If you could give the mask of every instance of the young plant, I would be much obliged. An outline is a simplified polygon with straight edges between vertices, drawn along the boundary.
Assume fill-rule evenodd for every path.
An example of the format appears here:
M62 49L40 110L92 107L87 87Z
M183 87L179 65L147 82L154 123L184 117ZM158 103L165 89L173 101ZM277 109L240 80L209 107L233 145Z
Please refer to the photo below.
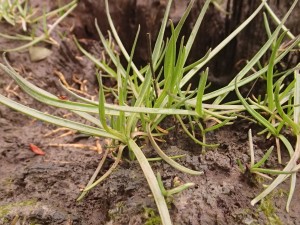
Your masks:
M123 151L126 147L137 160L146 178L156 203L163 224L171 225L171 220L164 195L172 195L192 185L188 183L179 188L166 191L161 184L161 177L156 178L150 164L137 140L147 138L159 157L178 170L195 175L201 175L202 171L196 171L186 168L165 153L157 144L156 137L167 133L158 127L166 117L171 116L177 119L186 133L197 143L208 146L205 140L205 133L224 125L235 119L238 112L249 108L244 99L241 105L233 104L221 104L228 93L255 79L267 71L267 67L246 78L242 79L251 69L274 41L283 24L279 25L275 32L259 52L228 86L211 93L205 93L208 70L202 72L200 82L197 89L193 90L183 88L204 66L211 59L235 37L261 10L265 4L263 0L255 12L231 34L215 48L207 53L203 58L187 66L187 59L206 11L211 1L206 1L199 15L192 31L186 42L184 38L179 38L182 27L195 1L190 2L184 14L176 27L171 23L171 36L164 42L164 36L167 25L172 0L169 0L159 33L153 49L149 46L150 64L139 70L133 61L133 57L139 32L138 30L131 52L128 53L119 37L109 13L108 0L104 0L111 32L110 37L107 41L99 28L95 23L101 41L110 59L111 64L104 60L100 61L81 47L79 42L75 39L78 48L90 59L95 63L97 70L97 75L99 86L99 101L92 101L78 95L62 85L66 92L79 101L62 100L52 94L33 85L17 73L4 58L6 65L0 64L0 68L16 81L21 88L34 98L46 104L61 108L67 109L89 121L93 125L87 125L40 112L20 104L0 95L0 103L33 117L54 124L76 130L89 135L110 138L117 147L115 151L117 157L110 169L96 181L96 177L106 157L104 156L95 173L79 198L80 199L90 190L106 178L117 166L122 156ZM105 88L102 81L102 76L109 76L115 79L117 84L114 90L110 89L115 97L117 104L106 103L105 96ZM195 133L195 124L199 127L204 138L203 143L197 139ZM112 36L120 50L121 56L117 55L112 46ZM291 48L287 49L274 60L276 64ZM190 122L191 132L183 121L182 117L187 117ZM123 66L120 62L120 56L127 60L127 66ZM204 125L211 120L215 123L211 126ZM203 102L214 99L213 104ZM74 4L69 10L73 10Z
M255 159L254 157L255 153L254 152L254 148L251 129L250 128L248 134L249 142L250 160L249 172L254 173L270 180L272 180L272 178L265 174L278 174L288 174L279 170L269 169L261 168L261 167L269 158L274 148L274 146L271 146L267 151L263 157L256 163L255 164Z
M50 12L43 12L43 16L36 16L38 9L30 8L29 4L27 0L22 1L16 0L12 2L9 0L0 0L0 23L2 17L9 23L14 26L18 23L21 23L25 33L31 32L27 35L17 34L11 35L0 32L0 36L7 39L27 42L27 43L18 47L11 49L0 49L4 52L15 51L20 51L32 47L40 42L46 42L52 44L57 44L57 42L50 36L53 31L62 20L67 16L76 8L77 4L77 0L73 0L73 1L61 7ZM61 12L65 12L59 16L55 22L51 25L47 23L47 19ZM37 27L36 23L42 27L43 27L43 33L36 38L35 30L33 26ZM31 30L30 32L28 26L30 26Z
M0 64L1 68L7 73L29 94L40 101L54 106L68 109L81 116L96 126L89 126L43 113L19 104L1 95L0 102L10 107L41 120L80 131L95 136L99 136L113 139L119 146L117 153L117 159L112 167L101 178L94 182L92 182L85 188L84 193L87 192L109 175L116 166L121 158L123 149L127 146L133 153L138 161L147 180L158 208L163 224L171 224L171 221L165 200L153 171L141 148L137 145L136 140L138 136L134 134L140 120L144 127L148 128L147 132L151 133L156 126L151 128L151 123L155 122L160 119L160 115L179 114L192 114L197 115L193 111L178 109L175 107L164 107L161 109L145 108L145 106L151 106L153 97L152 75L149 67L145 70L144 75L137 70L132 60L134 46L130 56L128 55L118 37L108 12L108 17L114 36L122 50L123 55L128 59L128 67L125 71L117 56L113 54L108 45L105 46L112 60L116 66L116 72L111 68L106 65L101 64L104 68L104 72L109 72L113 74L117 80L118 87L117 94L119 105L113 105L105 103L104 89L101 74L97 75L99 83L99 102L92 102L87 99L82 103L62 100L30 83L15 72L5 59L6 65ZM166 12L157 43L153 51L153 65L156 67L161 56L163 37L172 1L169 1ZM168 162L182 171L197 175L202 173L185 168L164 154ZM135 106L127 106L128 91L132 92L132 100ZM99 114L99 121L93 116L88 113ZM133 81L138 78L143 80L142 84ZM133 75L129 78L129 70L135 71ZM109 13L108 4L106 0L106 8ZM145 136L145 131L140 133ZM80 101L84 99L78 96ZM101 31L99 33L101 38Z
M194 183L188 183L180 185L177 186L169 190L166 190L163 184L162 179L160 173L157 173L157 178L162 194L166 197L170 197L175 194L179 193L186 189L195 185Z
M282 171L272 183L259 195L254 199L250 202L253 206L255 204L267 195L277 187L281 183L289 177L291 177L291 181L289 194L287 203L286 210L289 211L289 207L293 194L295 190L296 182L296 172L298 172L300 168L300 165L297 163L300 157L300 112L299 108L300 104L300 99L299 95L300 91L300 86L299 67L294 74L295 81L295 85L293 93L294 105L293 110L294 112L292 117L289 113L284 112L282 105L280 104L279 95L279 91L284 77L279 80L276 86L275 93L275 101L277 109L279 114L282 118L284 122L284 125L288 126L292 133L296 138L296 142L294 150L288 140L282 136L279 137L285 145L288 150L290 155L290 159L285 167Z
M299 114L299 77L297 74L299 70L299 64L293 68L286 71L280 74L282 76L275 82L274 67L279 61L278 60L285 53L286 49L282 52L278 51L280 45L286 32L280 35L278 39L277 38L281 29L288 16L298 2L295 0L289 11L276 29L273 34L269 35L269 39L262 49L266 49L272 46L272 52L269 63L265 68L267 84L267 91L265 100L254 101L249 99L250 104L241 95L238 88L238 82L244 75L240 75L235 78L235 91L240 101L248 112L262 125L266 128L266 131L278 138L286 147L290 155L290 159L287 165L282 171L263 169L259 168L271 153L272 149L269 149L266 154L258 163L254 164L254 153L250 144L251 158L251 166L252 172L275 174L279 174L277 177L261 194L251 201L251 204L254 205L268 194L287 178L291 175L291 185L288 199L286 209L289 210L289 205L295 188L296 180L296 171L299 169L296 163L299 158L299 131L300 133ZM297 141L294 150L286 137L280 133L284 126L291 130L296 137ZM284 89L283 80L289 75L294 74L294 80ZM300 38L298 37L293 40L288 48L291 50L300 43ZM247 64L251 64L258 61L262 54L258 54ZM269 118L265 118L262 114L268 114ZM280 159L280 152L278 152L278 156ZM249 138L252 136L249 133ZM289 104L284 106L287 102ZM285 107L287 111L284 110Z
M14 26L17 24L21 24L22 26L23 31L27 31L27 24L31 22L31 18L35 15L37 11L36 9L34 10L31 8L29 6L28 0L16 0L10 1L12 0L1 0L0 3L0 23L3 18L7 23L8 23Z

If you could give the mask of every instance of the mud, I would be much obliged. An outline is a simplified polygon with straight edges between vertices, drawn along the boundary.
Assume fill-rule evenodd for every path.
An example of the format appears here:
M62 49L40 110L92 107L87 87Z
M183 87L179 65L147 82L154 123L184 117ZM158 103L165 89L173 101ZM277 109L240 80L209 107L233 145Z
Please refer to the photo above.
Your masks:
M106 142L93 137L89 137L76 133L61 137L67 130L47 135L57 127L35 120L0 105L0 224L20 224L65 225L136 224L159 224L158 213L146 181L137 162L124 159L110 177L95 188L80 202L75 201L96 169L102 154L94 150L97 141ZM187 156L177 161L188 167L205 173L201 176L191 176L175 170L163 162L151 163L155 172L160 172L166 189L172 188L175 182L194 182L195 186L169 199L170 212L174 224L208 225L213 224L243 224L247 225L262 224L285 224L294 225L299 224L300 198L297 190L292 201L289 214L285 210L285 206L289 184L287 183L281 186L263 202L253 207L249 202L262 191L263 181L241 171L237 163L239 159L245 168L250 161L248 149L247 134L249 128L253 129L256 156L261 157L268 147L274 144L274 140L265 140L263 136L255 135L262 129L248 121L240 120L234 124L207 134L208 143L220 143L219 147L202 151L201 147L193 143L182 130L174 130L165 138L166 142L162 147L168 155L184 154ZM43 61L32 63L29 58L28 52L10 53L7 58L20 73L37 85L57 95L65 95L60 87L55 71L63 73L68 83L78 90L81 86L72 79L74 75L81 80L85 80L89 95L96 95L97 89L94 66L76 49L70 33L60 41L60 47L52 46L52 55ZM8 76L0 72L0 93L42 111L78 120L75 115L69 115L66 111L46 106L30 98L12 83ZM85 36L81 41L89 51L100 56L102 50L98 42ZM78 14L74 14L58 27L58 32L66 32ZM31 142L45 151L45 156L36 155L28 148ZM20 45L0 38L1 49ZM103 174L114 162L111 155L104 165ZM84 148L54 146L59 144L81 144ZM147 156L152 157L157 156L152 149L147 149ZM7 30L7 25L0 23L0 30ZM272 159L272 166L276 165L276 160ZM169 126L167 121L164 126ZM298 183L296 190L300 188Z

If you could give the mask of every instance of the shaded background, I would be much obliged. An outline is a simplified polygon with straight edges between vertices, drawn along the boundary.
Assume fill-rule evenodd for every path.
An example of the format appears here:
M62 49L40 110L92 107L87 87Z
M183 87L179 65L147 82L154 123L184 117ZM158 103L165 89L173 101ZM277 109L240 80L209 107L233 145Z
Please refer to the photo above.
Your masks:
M147 61L147 48L146 33L151 33L153 43L158 33L168 0L109 0L111 15L118 32L127 49L130 50L139 24L141 25L141 30L138 44L135 56L135 62L143 64ZM262 2L259 0L223 0L217 1L222 10L212 3L207 13L205 16L190 55L189 61L192 62L203 56L209 48L214 47L218 44L225 38L247 18L258 6ZM249 59L257 52L267 39L263 19L263 15L261 12L231 43L211 61L209 65L210 69L210 80L216 84L223 85L230 81L237 71L243 67L248 59ZM78 37L98 39L94 24L94 19L97 18L100 27L104 34L109 28L105 11L104 1L81 0L77 12L80 16L75 33ZM184 28L182 34L188 37L205 1L203 0L197 0L195 4ZM288 20L286 25L294 35L298 35L300 31L300 3L299 1L292 15ZM189 1L187 0L173 1L170 18L175 24L179 21ZM280 18L287 12L293 1L286 1L272 0L268 3L271 7ZM270 17L269 22L273 28L275 27ZM294 63L298 59L293 59Z

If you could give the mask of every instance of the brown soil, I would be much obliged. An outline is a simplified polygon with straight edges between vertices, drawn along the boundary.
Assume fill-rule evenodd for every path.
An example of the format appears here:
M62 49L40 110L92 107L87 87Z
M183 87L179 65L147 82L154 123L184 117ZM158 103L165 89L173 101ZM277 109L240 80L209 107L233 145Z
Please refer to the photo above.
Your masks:
M11 224L19 218L19 222L14 224L40 224L70 224L77 225L120 224L158 224L156 207L145 179L137 162L124 159L111 176L95 188L80 203L76 200L94 172L102 155L88 148L96 146L97 138L89 137L76 133L60 137L65 131L46 136L57 127L33 119L0 105L0 224ZM156 162L151 164L155 172L161 172L165 188L172 188L175 179L184 182L194 182L196 186L176 195L170 201L170 212L174 224L208 225L213 224L299 224L300 194L296 191L288 214L284 209L287 197L288 183L281 186L262 203L252 207L249 202L262 191L262 183L250 175L242 173L237 163L239 159L245 167L249 162L247 134L249 128L253 128L255 149L257 157L261 156L269 146L274 144L274 140L265 140L263 136L254 135L262 129L247 121L239 120L234 124L208 134L208 142L221 144L217 149L208 149L206 153L202 153L201 147L195 144L180 130L171 132L166 138L166 143L162 145L168 155L184 154L187 156L177 161L190 168L205 171L203 176L191 176L175 170L163 162ZM71 77L75 75L82 80L86 80L89 94L95 95L97 87L93 64L83 57L73 42L70 33L60 41L60 47L51 46L52 55L40 62L31 62L27 52L8 54L9 61L21 74L37 85L56 95L64 95L54 71L60 71L75 88L80 88ZM42 111L75 119L79 119L65 111L46 106L30 98L12 83L9 77L0 70L0 93ZM81 41L91 53L101 55L101 49L98 42L87 38ZM63 21L54 37L58 40L58 32L67 31L78 14ZM0 49L20 46L20 43L12 42L0 38ZM45 156L35 155L29 148L30 142L45 150ZM87 146L83 149L71 147L57 147L52 144L81 144ZM105 162L104 171L108 169L114 160L112 156ZM11 29L7 24L0 23L0 31ZM267 166L276 165L276 160L267 162ZM149 156L156 156L152 151L148 151ZM296 190L300 188L298 183Z

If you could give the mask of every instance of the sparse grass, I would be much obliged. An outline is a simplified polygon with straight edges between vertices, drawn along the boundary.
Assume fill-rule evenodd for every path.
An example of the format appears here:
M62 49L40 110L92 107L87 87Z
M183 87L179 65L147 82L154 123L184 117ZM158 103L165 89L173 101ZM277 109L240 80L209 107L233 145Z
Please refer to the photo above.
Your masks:
M0 49L1 52L18 51L25 50L36 45L41 42L46 42L54 45L58 45L57 41L51 37L51 34L60 22L76 8L77 4L77 0L74 0L66 5L62 6L61 7L50 12L40 12L40 10L36 8L32 8L28 0L0 0L0 23L3 20L13 26L21 24L24 34L9 34L0 32L0 36L7 39L25 42L27 43L12 49ZM51 25L47 20L53 16L56 15L57 19Z
M162 224L172 224L165 198L182 191L193 185L189 183L183 184L170 190L165 190L160 175L156 177L149 161L143 153L143 145L138 145L140 139L148 139L153 149L158 156L177 170L194 175L201 175L203 171L195 171L181 165L163 151L157 143L157 139L167 135L167 131L162 130L159 126L165 118L172 116L193 141L201 146L204 152L206 147L215 148L218 143L207 143L205 134L235 121L242 111L247 111L253 120L266 128L261 132L268 137L272 135L282 142L289 152L291 158L283 171L266 169L262 168L264 163L270 156L274 147L270 148L262 159L255 163L251 132L249 132L250 156L251 154L250 172L257 173L266 177L266 174L279 174L277 178L257 197L250 203L254 204L261 200L287 178L291 176L291 188L287 203L287 211L294 191L296 180L296 173L300 167L297 163L300 152L300 126L299 122L300 112L300 90L299 65L282 72L277 72L274 67L290 52L299 45L300 37L289 36L293 38L289 45L281 50L282 42L286 33L280 31L287 29L283 25L297 3L296 1L280 22L275 30L271 32L266 19L266 27L270 37L257 53L227 86L212 92L207 92L207 78L210 71L204 66L238 34L245 28L262 9L267 6L265 1L234 31L215 48L207 52L203 58L187 66L187 59L202 21L211 1L207 0L204 5L189 37L185 38L180 36L181 29L195 1L191 1L176 27L170 21L171 35L166 41L164 37L172 1L168 3L161 27L153 49L149 43L149 64L139 70L133 61L135 49L139 34L138 29L131 52L127 52L120 39L109 13L108 0L105 4L111 31L107 40L95 21L99 37L111 62L99 60L85 50L74 37L74 40L81 52L95 64L99 86L99 92L98 101L92 101L78 95L62 85L66 92L79 101L62 100L50 93L35 86L25 79L14 70L4 58L6 65L0 64L1 69L14 79L23 90L34 98L46 104L61 108L67 109L89 121L92 125L90 126L44 113L27 107L0 95L0 103L33 117L54 124L76 130L89 135L108 138L113 140L112 145L117 147L112 149L116 156L115 162L97 181L96 178L104 162L104 157L79 199L80 200L93 188L110 175L120 162L124 148L128 149L132 158L137 160L146 178L157 206ZM257 96L244 98L238 89L261 77L265 77L267 85L266 97ZM289 129L298 140L294 149L287 138L281 134L282 129ZM113 89L104 86L102 80L104 76L115 80L117 84ZM271 56L268 62L257 69L255 65L260 65L260 60L271 48ZM199 86L194 90L188 85L193 77L200 74ZM108 90L116 97L116 104L106 103L105 95ZM223 101L230 92L235 92L239 100L230 103ZM294 80L285 88L284 79L293 75ZM77 6L75 2L63 16L59 18L56 24ZM121 52L116 54L112 44L113 38ZM201 131L202 141L197 138L196 129ZM121 64L120 56L127 60L127 65ZM50 34L54 27L45 33ZM280 150L278 150L278 157L280 162ZM31 42L26 47L35 44ZM184 123L186 118L188 124Z
M23 31L27 31L28 25L28 23L32 23L32 18L37 12L37 10L30 7L29 4L28 0L1 0L0 3L0 23L3 19L4 20L11 25L14 26L21 24Z
M251 201L251 204L254 205L272 191L287 178L291 175L291 183L289 195L287 203L286 210L289 211L289 205L293 195L296 183L296 173L300 167L296 165L300 155L300 135L299 111L300 101L299 97L300 87L300 83L299 74L300 64L283 72L279 72L275 71L274 67L276 63L276 58L280 58L283 51L279 51L283 39L286 34L286 31L279 35L280 29L287 17L284 17L278 27L269 38L269 46L271 46L272 52L269 63L265 68L267 88L265 99L262 99L260 96L254 100L248 99L244 99L240 93L237 86L237 80L241 77L237 76L235 79L235 88L238 98L245 108L252 116L255 119L266 128L261 134L267 133L267 139L272 134L276 139L278 160L281 165L281 156L280 143L284 144L290 155L290 160L282 171L263 169L258 169L269 157L273 148L269 149L264 157L258 163L254 165L254 154L251 141L251 133L249 133L251 158L251 169L261 173L280 174L261 194ZM285 136L281 132L284 128L291 131L297 140L294 148ZM290 44L291 49L300 44L300 37L296 37ZM283 81L289 76L293 76L293 80L287 87ZM298 2L294 1L294 6ZM259 108L259 113L255 108ZM267 119L264 115L263 114L267 115Z

